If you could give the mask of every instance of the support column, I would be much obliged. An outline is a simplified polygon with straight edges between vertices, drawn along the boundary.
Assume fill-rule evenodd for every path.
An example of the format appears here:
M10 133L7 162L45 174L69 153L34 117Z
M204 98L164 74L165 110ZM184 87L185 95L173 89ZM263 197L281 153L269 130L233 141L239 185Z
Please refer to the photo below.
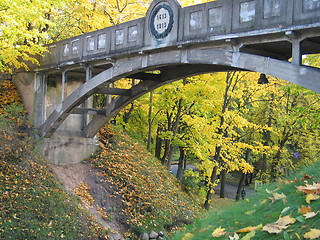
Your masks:
M34 124L36 128L40 128L40 127L43 123L45 120L45 100L46 80L46 75L42 73L38 72L37 74L36 72L35 92L34 117Z
M293 40L292 41L292 63L296 65L302 65L302 61L301 44L301 40L299 39L295 39Z
M302 65L302 56L301 47L301 43L303 39L297 34L293 31L288 31L284 34L286 34L290 41L292 45L292 63L296 65Z
M62 74L62 78L61 83L62 81L61 85L62 83L61 94L61 103L65 98L65 85L67 77L66 72L67 71L63 71Z

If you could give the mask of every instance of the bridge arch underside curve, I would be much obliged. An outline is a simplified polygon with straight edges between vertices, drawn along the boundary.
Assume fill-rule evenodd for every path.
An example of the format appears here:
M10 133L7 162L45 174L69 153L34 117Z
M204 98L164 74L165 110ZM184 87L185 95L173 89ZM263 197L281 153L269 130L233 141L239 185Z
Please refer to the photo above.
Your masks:
M211 72L234 71L234 70L259 72L276 77L301 86L316 92L320 93L320 69L306 66L295 65L289 62L261 56L215 48L198 48L194 49L186 49L170 50L161 52L145 54L141 54L115 62L112 67L104 71L87 81L67 97L49 116L41 127L41 134L46 137L51 137L65 119L71 114L75 112L76 108L88 98L95 93L103 91L109 84L124 78L140 79L141 81L128 90L126 94L119 96L106 105L101 115L94 115L91 121L86 125L82 131L83 137L92 137L112 118L123 108L139 97L159 87L174 81L187 77ZM149 72L155 70L159 70L156 75Z

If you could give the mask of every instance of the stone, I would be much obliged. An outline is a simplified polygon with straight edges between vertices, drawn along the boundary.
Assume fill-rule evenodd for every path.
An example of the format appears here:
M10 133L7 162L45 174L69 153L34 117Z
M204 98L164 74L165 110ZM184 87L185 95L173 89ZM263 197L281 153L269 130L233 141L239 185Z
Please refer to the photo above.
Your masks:
M149 236L151 240L152 239L157 239L159 235L159 234L154 231L152 231Z
M148 233L144 233L140 236L140 240L149 240L149 237Z

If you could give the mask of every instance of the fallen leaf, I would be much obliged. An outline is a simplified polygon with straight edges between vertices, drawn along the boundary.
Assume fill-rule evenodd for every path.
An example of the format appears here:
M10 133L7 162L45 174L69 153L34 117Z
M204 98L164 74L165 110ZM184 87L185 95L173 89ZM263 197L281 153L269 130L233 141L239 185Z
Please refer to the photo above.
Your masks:
M236 233L245 233L257 230L257 229L261 229L262 228L262 224L255 226L251 226L237 230Z
M311 239L315 239L320 237L320 230L318 229L310 229L310 231L303 235L304 238Z
M278 224L278 225L283 226L290 225L288 224L292 224L297 220L294 218L289 217L291 216L286 216L284 217L280 217L277 222Z
M255 236L256 232L257 231L253 231L248 233L243 237L242 236L241 240L249 240L253 237Z
M300 180L314 179L313 178L315 177L311 176L307 175L309 174L305 174L303 178L300 178Z
M276 201L281 200L285 201L286 199L286 195L282 193L281 194L277 193L272 193L272 197L269 197L270 200L271 198L271 203L274 203Z
M257 211L254 209L253 210L245 212L244 214L249 215L251 215Z
M320 194L320 183L313 183L313 185L308 184L305 186L297 186L297 190L303 192L307 194Z
M212 234L212 237L218 237L222 236L226 234L225 229L226 228L222 228L220 227L216 229L215 229Z
M281 212L281 215L286 215L291 208L292 207L288 207L284 208Z
M312 212L312 208L310 206L306 207L305 205L302 205L298 211L299 213L304 214L311 212Z
M316 200L320 198L320 196L312 194L307 194L306 198L306 202L309 204L311 203L309 202Z
M182 240L189 240L193 238L195 236L191 233L187 233L183 236L185 237L182 237Z
M271 233L279 233L283 230L287 228L296 221L296 219L289 216L284 216L286 217L281 217L274 223L268 224L264 226L262 230Z
M270 223L272 224L268 224L263 227L262 231L265 231L269 233L275 233L277 234L281 232L282 230L281 231L276 223Z
M318 212L311 212L304 214L304 216L307 220L308 219L312 218L316 216Z
M236 233L235 232L234 236L229 236L229 240L239 240L240 238L238 234Z

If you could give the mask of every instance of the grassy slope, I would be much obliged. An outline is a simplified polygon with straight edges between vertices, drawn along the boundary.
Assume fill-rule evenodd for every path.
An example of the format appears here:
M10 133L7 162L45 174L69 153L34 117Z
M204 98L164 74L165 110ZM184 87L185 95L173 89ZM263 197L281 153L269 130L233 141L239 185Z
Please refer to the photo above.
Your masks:
M276 234L271 234L261 229L257 229L252 239L304 239L303 235L313 229L320 229L320 212L314 218L307 219L298 211L302 205L311 206L313 213L320 210L320 200L312 201L310 204L306 203L306 197L304 193L298 192L296 186L310 184L320 181L320 162L316 162L314 165L305 168L288 178L288 180L299 179L297 182L285 182L280 181L266 186L254 197L221 211L212 213L207 217L201 220L197 220L195 224L189 226L182 232L177 233L170 239L198 240L213 239L212 234L215 229L219 227L225 228L226 234L215 239L229 239L228 236L233 236L236 231L245 227L270 224L277 221L281 214L283 217L287 215L296 219L296 222L286 229ZM273 195L270 191L286 195L285 200L277 200L272 203L271 199ZM314 178L308 180L302 179L306 173ZM248 233L239 233L240 239Z
M66 193L50 171L44 159L32 151L34 144L30 133L31 127L27 120L25 111L18 95L11 82L0 82L0 222L0 239L98 239L98 236L105 236L106 232L98 225L92 219L79 205L79 200ZM164 230L168 231L189 222L203 212L198 200L182 191L181 186L168 170L149 154L145 148L111 126L101 130L101 151L97 153L89 160L93 166L100 170L100 175L118 186L118 191L127 207L123 210L127 214L133 237L145 232Z
M48 169L44 160L32 151L34 144L30 135L31 127L27 120L25 111L18 94L11 83L0 81L0 239L96 239L107 234L100 226L96 224L86 212L79 207L79 201L65 192Z
M146 151L145 147L137 143L118 129L113 126L108 126L100 131L100 136L101 150L93 156L90 160L93 165L101 171L100 175L104 176L118 187L118 192L122 197L126 207L124 211L128 217L132 232L138 235L144 232L148 232L152 230L159 231L169 231L183 224L188 223L197 216L204 212L195 196L189 195L182 191L181 186L174 176L157 160L151 154Z

